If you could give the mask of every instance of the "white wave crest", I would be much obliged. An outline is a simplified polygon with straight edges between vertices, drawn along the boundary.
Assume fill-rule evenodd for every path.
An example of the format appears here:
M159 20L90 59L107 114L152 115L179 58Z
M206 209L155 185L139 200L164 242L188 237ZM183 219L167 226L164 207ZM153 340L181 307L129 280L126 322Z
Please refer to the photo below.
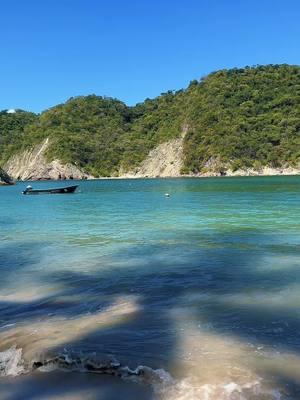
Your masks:
M234 382L229 382L217 385L211 384L198 385L192 378L188 378L181 380L175 380L168 372L163 369L154 369L150 367L142 365L138 366L134 369L122 365L116 360L98 360L96 354L83 355L72 352L65 352L53 357L41 356L30 363L25 363L22 357L22 350L13 347L0 353L0 376L16 376L24 373L28 373L36 369L43 372L49 372L57 369L80 372L112 375L127 380L133 381L141 384L150 385L161 400L258 400L262 398L266 398L270 400L282 400L281 391L264 388L260 381L256 381L241 385Z
M176 382L172 386L166 385L157 390L162 400L251 400L259 400L263 399L274 400L281 400L282 398L279 390L273 390L264 388L259 381L250 382L244 385L240 385L234 382L229 382L225 384L217 384L219 385L209 384L199 385L192 383L189 378Z
M7 350L2 352L0 352L0 376L16 376L24 372L25 371L24 367L24 363L22 357L22 349L18 349L14 346Z

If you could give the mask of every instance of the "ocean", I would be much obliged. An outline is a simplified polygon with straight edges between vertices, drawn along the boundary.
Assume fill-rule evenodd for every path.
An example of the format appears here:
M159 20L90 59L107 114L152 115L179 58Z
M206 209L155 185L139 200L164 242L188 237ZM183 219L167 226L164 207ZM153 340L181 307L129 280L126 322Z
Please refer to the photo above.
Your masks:
M0 400L52 398L63 399L100 399L125 398L181 400L233 400L300 399L300 176L280 176L276 177L259 177L111 180L78 181L79 189L76 194L24 196L20 193L28 184L20 182L13 186L0 188ZM32 182L33 188L45 188L71 184L52 182ZM43 396L26 392L34 376L36 388L43 387ZM107 387L116 389L118 393L108 394ZM128 391L125 397L120 396L121 390Z

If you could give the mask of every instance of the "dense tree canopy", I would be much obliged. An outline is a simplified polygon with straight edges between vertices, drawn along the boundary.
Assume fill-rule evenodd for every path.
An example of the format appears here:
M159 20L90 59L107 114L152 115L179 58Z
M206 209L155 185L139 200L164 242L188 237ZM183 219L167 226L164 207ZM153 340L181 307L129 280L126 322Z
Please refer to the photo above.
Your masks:
M217 71L198 81L192 81L187 89L176 92L169 91L152 100L148 99L132 108L118 100L94 95L72 98L65 103L52 108L38 115L18 110L14 113L0 112L0 163L3 164L11 154L36 144L49 136L50 142L47 157L51 159L58 158L65 162L72 162L95 176L116 176L120 170L128 170L136 166L146 157L150 150L160 143L181 135L184 127L188 130L184 140L184 173L207 171L212 163L219 168L230 167L234 169L251 167L258 168L264 165L276 166L285 165L294 165L300 161L300 67L285 65L270 65Z
M278 166L284 164L294 164L299 161L300 153L300 67L284 65L272 65L253 68L236 69L219 71L211 74L197 85L193 85L185 92L189 102L188 115L190 130L185 142L186 168L194 172L203 170L211 158L218 158L221 163L227 163L235 169L252 166L257 167L263 165Z
M117 100L90 95L92 96L71 98L65 104L59 105L41 114L37 123L30 126L30 138L36 142L40 142L43 138L49 137L51 143L48 153L48 159L58 158L64 162L71 162L84 169L88 172L94 175L116 175L122 153L122 138L130 127L131 111L125 104Z
M25 132L25 128L35 121L37 117L34 113L26 112L22 110L17 110L11 113L6 110L2 110L4 111L0 111L0 163L2 163L8 159L9 157L20 149L24 140Z

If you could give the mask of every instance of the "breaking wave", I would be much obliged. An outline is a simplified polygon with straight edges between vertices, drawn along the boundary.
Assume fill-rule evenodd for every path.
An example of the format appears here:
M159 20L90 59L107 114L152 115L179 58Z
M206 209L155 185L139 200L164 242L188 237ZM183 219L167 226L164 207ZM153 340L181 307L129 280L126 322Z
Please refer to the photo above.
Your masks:
M0 376L16 376L25 373L24 364L24 362L22 358L22 349L18 349L15 347L13 347L5 351L1 352L0 353Z
M11 348L0 353L0 376L15 376L32 372L34 370L38 370L42 372L49 372L57 370L112 375L125 380L133 381L139 384L150 385L161 400L258 400L262 399L275 400L284 400L279 390L272 390L264 388L259 380L242 385L232 382L217 385L211 384L197 385L192 378L188 378L181 380L174 379L168 372L163 369L153 369L150 367L141 365L133 369L123 365L116 360L112 360L102 361L96 358L96 354L91 354L84 356L78 353L66 351L53 357L40 357L30 362L26 362L22 357L22 350L12 346Z

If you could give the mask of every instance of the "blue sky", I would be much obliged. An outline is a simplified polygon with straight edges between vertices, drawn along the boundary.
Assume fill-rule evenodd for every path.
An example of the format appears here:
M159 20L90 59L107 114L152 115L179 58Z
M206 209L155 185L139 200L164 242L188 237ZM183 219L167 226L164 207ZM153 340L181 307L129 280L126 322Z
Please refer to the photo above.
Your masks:
M167 90L176 90L187 86L190 80L196 79L218 69L249 65L276 63L300 64L300 0L292 0L126 0L20 0L8 1L0 0L0 35L1 39L0 56L0 109L19 108L39 112L73 96L91 94L104 95L118 98L131 105L156 96Z

